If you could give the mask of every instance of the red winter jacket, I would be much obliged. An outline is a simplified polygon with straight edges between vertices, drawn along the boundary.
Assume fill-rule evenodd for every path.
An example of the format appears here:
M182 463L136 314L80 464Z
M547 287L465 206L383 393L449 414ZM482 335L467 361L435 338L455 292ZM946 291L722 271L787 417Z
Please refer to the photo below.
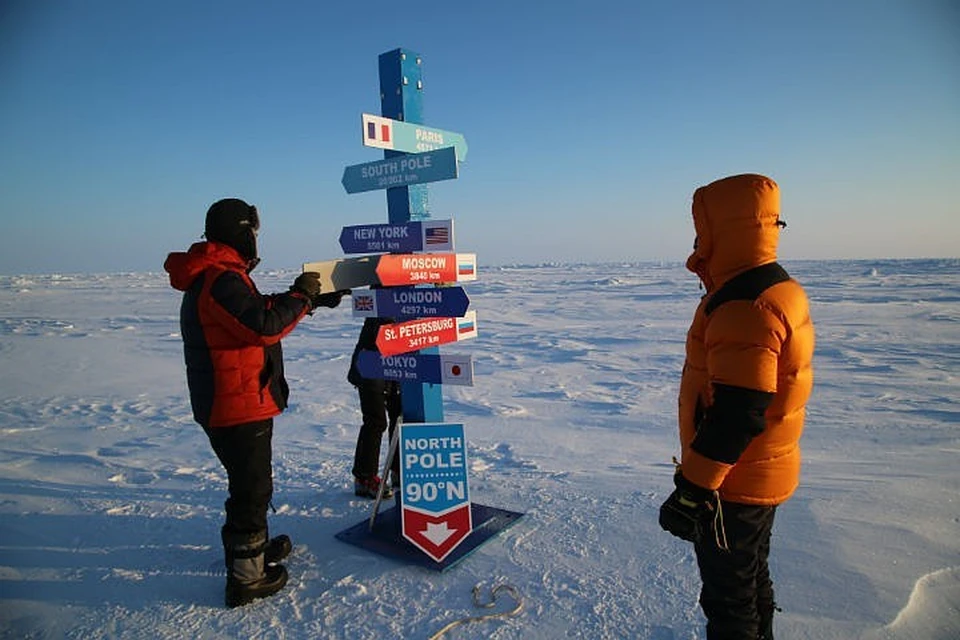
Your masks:
M291 292L273 295L261 295L247 273L247 264L233 247L214 242L200 242L191 246L188 252L171 252L163 265L174 288L184 292L180 313L180 323L191 403L195 420L204 427L226 427L275 417L286 407L289 391L284 375L280 340L292 330L311 308L305 296Z

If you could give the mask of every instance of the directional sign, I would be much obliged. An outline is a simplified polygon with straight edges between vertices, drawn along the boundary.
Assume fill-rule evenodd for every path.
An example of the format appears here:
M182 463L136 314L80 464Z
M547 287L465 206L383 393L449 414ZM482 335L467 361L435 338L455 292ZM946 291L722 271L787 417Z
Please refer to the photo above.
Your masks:
M372 162L345 167L342 183L347 193L355 193L458 178L458 166L455 149L451 146L437 150L421 153L409 154Z
M408 319L424 317L459 317L464 315L469 305L469 299L462 287L440 287L424 288L402 287L390 287L385 289L375 289L353 292L353 316L358 317L378 317L400 319Z
M400 428L401 496L402 536L439 563L472 532L472 522L468 484L466 443L462 424L402 424Z
M445 147L454 146L459 161L465 161L467 154L467 145L463 135L425 126L363 113L362 118L363 142L364 146L412 153L429 151Z
M387 254L380 256L376 269L380 283L386 286L399 286L413 284L427 284L472 281L477 279L477 267L476 254L458 253L430 253L426 254Z
M456 318L426 318L385 325L379 328L376 343L377 348L381 355L388 356L397 355L433 346L437 346L476 337L477 333L476 311L468 311L464 317Z
M380 224L349 226L343 227L339 240L344 253L361 253L384 252L406 253L418 251L451 251L453 247L453 220L427 220L396 224Z
M473 364L470 356L462 355L408 354L392 356L381 356L377 351L361 350L358 354L357 367L361 376L368 379L379 379L423 383L468 386L473 386Z

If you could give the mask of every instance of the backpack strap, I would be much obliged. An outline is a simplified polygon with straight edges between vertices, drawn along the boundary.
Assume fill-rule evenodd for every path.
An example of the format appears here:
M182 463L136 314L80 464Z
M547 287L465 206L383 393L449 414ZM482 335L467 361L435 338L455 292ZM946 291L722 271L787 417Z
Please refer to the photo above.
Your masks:
M755 300L767 289L776 284L789 280L791 276L776 262L753 268L738 275L727 282L711 296L705 307L705 313L707 317L721 305L732 300Z

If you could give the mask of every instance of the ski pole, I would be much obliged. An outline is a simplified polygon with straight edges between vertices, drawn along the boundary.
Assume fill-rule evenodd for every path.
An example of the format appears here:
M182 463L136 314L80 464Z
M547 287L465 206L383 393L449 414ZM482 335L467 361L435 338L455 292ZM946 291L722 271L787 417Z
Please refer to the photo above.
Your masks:
M379 485L376 499L373 508L369 524L369 531L373 531L375 521L380 505L382 501L388 472L391 466L393 457L397 450L401 424L402 426L402 415L399 415L393 422L394 428L391 436L386 459L381 477L381 481Z

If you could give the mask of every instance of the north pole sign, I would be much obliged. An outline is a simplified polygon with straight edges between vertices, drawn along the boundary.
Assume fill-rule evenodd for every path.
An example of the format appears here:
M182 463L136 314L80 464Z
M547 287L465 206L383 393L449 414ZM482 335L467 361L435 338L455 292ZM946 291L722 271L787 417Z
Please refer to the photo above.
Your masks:
M401 516L403 537L439 563L473 531L468 485L466 443L462 424L401 424L399 448L401 472Z

